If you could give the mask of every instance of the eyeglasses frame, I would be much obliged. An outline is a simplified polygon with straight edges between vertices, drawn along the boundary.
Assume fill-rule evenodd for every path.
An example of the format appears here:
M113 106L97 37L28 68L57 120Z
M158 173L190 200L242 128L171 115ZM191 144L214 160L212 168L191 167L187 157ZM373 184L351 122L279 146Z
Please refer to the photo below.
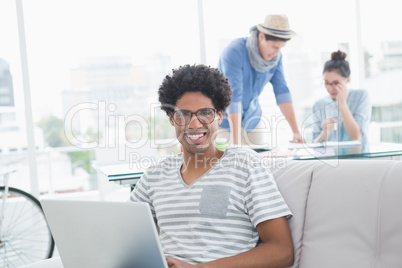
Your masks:
M176 110L172 112L171 113L172 120L178 125L180 126L184 126L188 125L191 121L193 117L193 115L195 115L198 121L202 124L210 124L214 122L216 117L217 111L217 109L211 108L202 108L196 111L197 112L192 112L188 110ZM211 122L205 123L200 121L200 120L197 115L197 113L203 110L208 110L206 109L211 110L214 112L214 116ZM190 119L185 124L181 124L177 123L175 119L174 120L174 115L176 112L180 112L181 111L185 111L190 113Z

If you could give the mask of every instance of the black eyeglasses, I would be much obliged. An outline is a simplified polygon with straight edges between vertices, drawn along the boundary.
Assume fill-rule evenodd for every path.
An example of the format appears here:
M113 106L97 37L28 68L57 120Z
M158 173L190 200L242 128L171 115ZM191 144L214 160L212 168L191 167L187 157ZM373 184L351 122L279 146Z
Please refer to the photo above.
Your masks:
M177 125L184 126L188 124L191 120L191 119L194 113L201 124L209 124L213 122L215 118L216 110L217 109L207 108L203 108L193 113L193 112L186 110L177 110L173 112L173 116L172 117L174 121Z
M339 81L335 81L331 83L324 81L324 85L327 87L331 86L335 87L341 83Z
M341 83L341 81L335 81L331 83L327 82L328 81L323 80L323 82L325 86L325 87L329 87L329 86L333 87L331 86L335 87ZM346 79L345 80L346 82Z

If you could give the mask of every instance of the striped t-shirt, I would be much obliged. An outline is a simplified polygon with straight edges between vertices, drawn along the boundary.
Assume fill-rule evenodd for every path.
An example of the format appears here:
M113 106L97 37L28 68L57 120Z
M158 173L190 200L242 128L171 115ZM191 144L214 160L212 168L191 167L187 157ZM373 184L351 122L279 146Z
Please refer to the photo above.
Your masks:
M259 223L270 219L292 215L288 207L277 188L275 180L260 155L249 149L229 148L219 160L202 176L190 185L186 184L181 177L180 168L183 162L182 154L165 158L159 164L147 169L131 194L130 200L134 202L140 201L149 203L152 213L159 228L161 244L166 255L177 258L192 264L205 262L242 253L255 247L259 239L256 227Z

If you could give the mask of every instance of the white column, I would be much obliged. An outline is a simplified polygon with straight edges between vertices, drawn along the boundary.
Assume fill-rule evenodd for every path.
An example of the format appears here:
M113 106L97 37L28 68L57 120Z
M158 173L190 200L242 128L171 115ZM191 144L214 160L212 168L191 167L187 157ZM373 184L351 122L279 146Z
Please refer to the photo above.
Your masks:
M204 24L203 7L202 0L198 0L198 8L199 26L199 30L200 48L200 60L202 64L206 64L206 56L205 41Z
M360 0L355 0L356 18L356 50L357 56L358 84L359 88L365 89L365 68L364 49L362 43L361 23L360 6Z
M28 155L30 174L31 190L31 194L39 198L39 192L37 171L36 150L34 132L34 126L32 114L31 98L30 93L30 87L27 55L25 35L23 9L22 0L16 0L16 8L18 24L20 51L22 74L23 86L25 109L25 115L27 138L28 151Z

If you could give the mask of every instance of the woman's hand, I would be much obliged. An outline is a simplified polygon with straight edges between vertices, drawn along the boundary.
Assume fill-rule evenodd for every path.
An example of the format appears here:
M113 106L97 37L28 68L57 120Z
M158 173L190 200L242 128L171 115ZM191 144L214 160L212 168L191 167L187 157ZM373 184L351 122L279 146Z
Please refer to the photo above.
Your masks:
M320 134L314 141L315 142L327 141L330 134L334 129L334 123L338 123L336 119L334 118L327 118L329 119L325 119L322 124L322 131Z
M328 118L323 121L322 126L323 131L327 137L328 137L330 133L334 130L334 123L338 123L336 119L334 118Z
M344 81L340 81L335 87L338 93L336 99L337 97L338 104L345 104L347 103L347 99L349 94L349 92L346 85L346 80Z

